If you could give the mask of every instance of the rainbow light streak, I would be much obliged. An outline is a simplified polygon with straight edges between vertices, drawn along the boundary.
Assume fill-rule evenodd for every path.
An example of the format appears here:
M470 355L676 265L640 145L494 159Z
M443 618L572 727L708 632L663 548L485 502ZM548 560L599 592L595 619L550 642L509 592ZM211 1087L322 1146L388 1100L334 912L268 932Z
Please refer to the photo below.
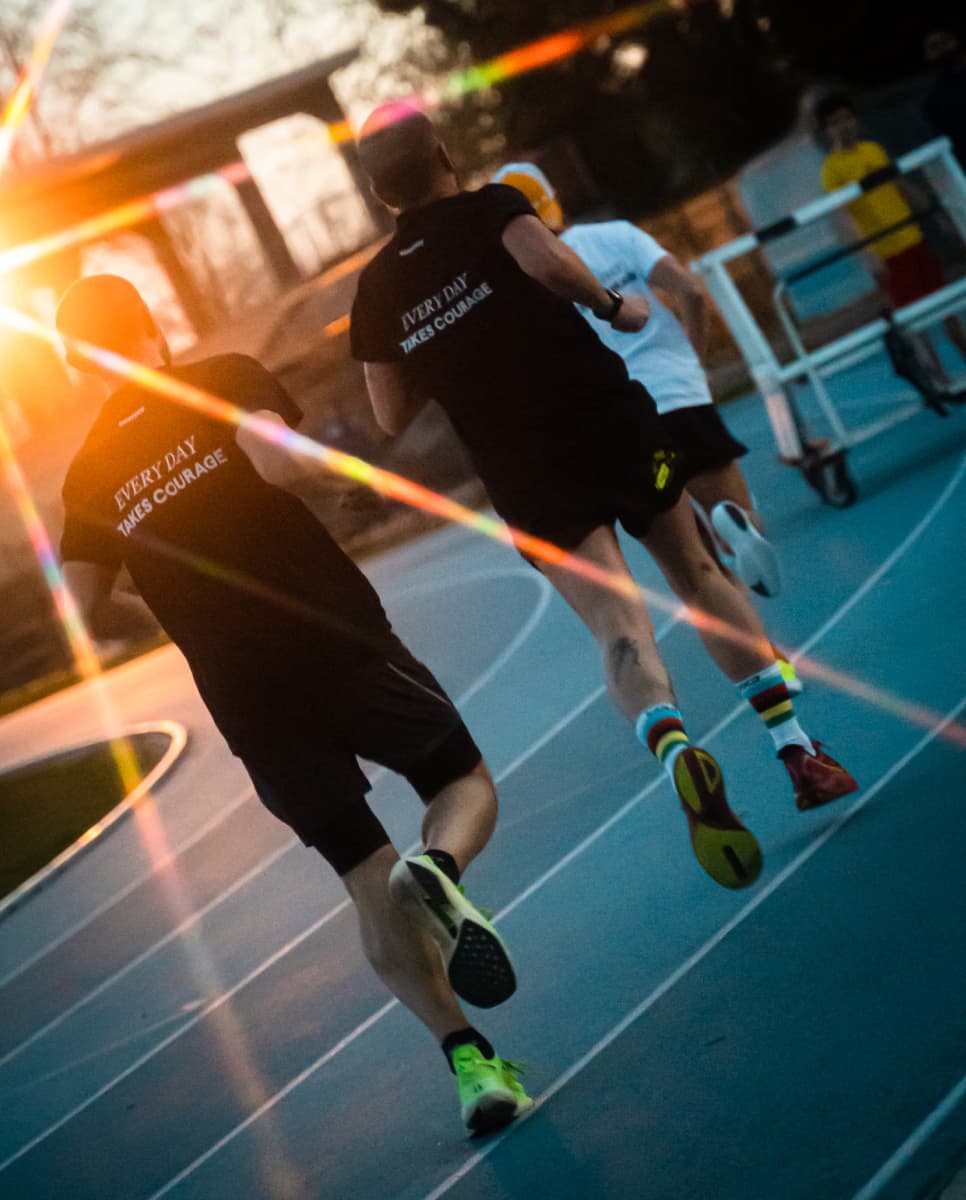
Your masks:
M104 685L104 678L97 655L73 597L67 587L48 534L32 498L4 424L0 420L0 463L43 573L80 674L91 685L105 731L120 729ZM190 924L182 937L194 977L206 998L220 996L226 988L204 944L201 930L190 922L194 912L192 901L182 884L162 820L152 797L146 793L131 811L138 833L153 866L158 870L166 901L178 924ZM241 1099L249 1110L258 1109L271 1094L249 1051L245 1032L230 1006L221 1006L213 1017L224 1049L226 1064ZM263 1150L258 1157L267 1195L274 1194L284 1183L284 1193L296 1200L310 1200L304 1186L287 1161L273 1118L257 1134ZM132 791L142 778L129 739L113 732L108 738L116 770L126 793ZM96 839L104 829L101 823L92 826L80 839L87 844Z
M506 79L544 67L577 53L601 37L619 34L646 22L674 5L673 0L651 0L516 49L480 65L450 75L439 92L434 91L415 95L400 102L402 112L408 107L434 108L444 100L463 96L477 90L489 88ZM239 161L192 180L129 202L49 236L0 252L0 275L23 267L44 257L137 224L151 217L160 216L181 204L209 193L225 181L236 185L250 178L250 170L244 162ZM327 125L327 137L336 145L354 139L357 131L347 120Z
M250 430L269 443L284 448L299 459L307 460L370 488L384 496L458 524L522 552L529 558L562 568L624 596L639 599L643 596L652 606L674 614L680 610L679 602L643 588L628 575L612 572L547 541L509 527L499 519L472 510L421 485L255 415L231 403L101 347L70 338L70 347L118 376L192 410L229 425ZM939 713L801 655L795 661L804 674L811 674L837 688L917 726L932 730L942 719ZM708 613L691 608L684 619L696 628L750 647L771 657L770 642L751 638ZM0 322L58 346L58 334L22 313L0 305ZM966 747L966 725L950 721L941 736Z
M59 35L73 5L73 0L53 0L42 24L40 33L28 60L22 69L12 92L0 116L0 176L6 169L17 133L35 97L39 83Z
M158 217L183 204L217 191L225 182L235 186L251 177L246 163L238 161L216 171L173 186L148 196L133 200L49 236L0 252L0 275L16 270L42 258L134 225L153 217Z
M50 592L70 650L79 673L84 680L94 684L96 698L115 764L125 795L133 790L142 777L130 742L118 734L119 724L102 687L102 675L99 660L76 603L68 588L48 534L31 495L4 424L0 420L0 462L11 494L17 507Z
M621 34L641 25L672 6L671 0L650 0L652 2L633 6L606 17L600 18L538 40L494 58L482 64L451 75L443 86L442 97L447 100L458 98L475 91L491 87L513 77L541 69L575 55L601 38Z

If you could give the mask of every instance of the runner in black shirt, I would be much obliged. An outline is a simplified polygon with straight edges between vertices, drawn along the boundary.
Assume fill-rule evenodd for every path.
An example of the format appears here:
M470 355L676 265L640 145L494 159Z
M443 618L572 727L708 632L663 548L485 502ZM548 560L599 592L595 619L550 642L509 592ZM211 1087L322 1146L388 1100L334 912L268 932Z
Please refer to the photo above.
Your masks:
M358 147L377 194L398 213L396 234L362 272L351 320L352 351L364 364L375 415L387 432L398 432L427 397L438 400L465 441L496 510L511 526L554 543L633 583L614 531L617 520L650 550L680 600L734 630L736 637L720 636L699 621L698 629L711 656L762 716L795 785L798 807L813 807L856 789L850 775L815 747L801 728L765 632L747 597L718 571L698 532L674 449L661 428L653 401L573 307L579 303L619 331L637 332L647 320L647 301L605 289L577 256L545 227L521 192L498 184L464 193L450 160L425 114L395 103L378 109L364 125ZM540 562L540 568L595 635L601 647L611 694L642 740L665 766L683 804L698 862L719 884L737 888L753 882L761 868L760 847L727 804L720 768L709 753L689 744L643 598L602 587L559 566Z
M62 554L66 581L95 635L118 636L139 616L140 605L112 594L118 570L126 566L141 596L186 657L206 705L268 808L332 863L358 910L364 950L383 981L441 1041L450 1061L462 1065L459 1081L464 1120L474 1130L504 1123L529 1103L512 1069L468 1023L453 993L484 1007L506 1000L516 983L499 933L457 888L460 873L486 844L496 821L496 798L491 777L470 734L433 675L396 639L374 589L307 508L317 470L307 474L294 457L250 431L232 427L133 384L123 384L106 401L65 479ZM57 322L73 366L113 379L76 342L94 343L286 427L302 415L271 374L246 355L223 355L174 369L160 331L134 287L116 276L94 276L75 283L60 305ZM426 803L424 854L401 861L364 797L369 787L356 755L380 763L406 777Z

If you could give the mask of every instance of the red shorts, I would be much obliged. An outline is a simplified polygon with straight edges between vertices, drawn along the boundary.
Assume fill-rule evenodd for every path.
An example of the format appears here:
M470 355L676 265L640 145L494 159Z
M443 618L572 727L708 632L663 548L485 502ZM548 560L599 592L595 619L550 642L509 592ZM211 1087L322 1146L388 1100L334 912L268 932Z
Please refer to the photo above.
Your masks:
M927 243L921 242L883 261L888 274L887 291L894 308L901 308L941 288L945 282L941 261Z

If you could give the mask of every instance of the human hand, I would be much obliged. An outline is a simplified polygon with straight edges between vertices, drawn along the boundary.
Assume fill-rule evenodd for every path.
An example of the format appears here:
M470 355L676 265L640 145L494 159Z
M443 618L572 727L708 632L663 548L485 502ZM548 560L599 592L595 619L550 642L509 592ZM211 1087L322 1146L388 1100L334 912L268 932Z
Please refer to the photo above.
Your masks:
M621 306L611 324L616 331L627 333L636 333L643 329L650 317L650 307L648 299L641 295L625 295Z

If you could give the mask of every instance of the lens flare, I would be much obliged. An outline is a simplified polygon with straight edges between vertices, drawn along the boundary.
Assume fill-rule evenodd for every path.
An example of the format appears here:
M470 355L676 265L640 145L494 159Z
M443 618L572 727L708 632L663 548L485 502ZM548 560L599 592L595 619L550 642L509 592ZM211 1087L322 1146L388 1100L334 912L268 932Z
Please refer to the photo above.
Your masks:
M120 733L120 724L104 690L99 659L76 603L67 586L46 528L34 502L5 425L0 420L0 465L52 597L57 614L77 670L81 678L92 685L103 729L125 794L129 793L142 779L132 746Z
M41 568L79 674L91 690L124 793L130 793L142 778L131 742L121 734L122 725L108 695L98 656L74 598L68 588L47 531L34 502L5 426L0 420L0 465ZM193 913L194 905L182 882L164 825L153 797L147 792L131 811L139 837L152 864L157 867L168 908L178 925L186 924ZM260 1107L271 1093L249 1049L246 1032L229 1006L223 1006L213 1018L224 1053L227 1070L244 1105L250 1110ZM274 1120L258 1133L262 1147L259 1162L265 1185L264 1194L285 1194L296 1200L309 1200L307 1191L287 1160ZM183 942L194 978L206 997L220 996L226 987L205 945L201 930L193 925L184 932ZM101 830L96 824L81 840L93 841Z
M269 443L283 449L308 470L325 469L371 488L379 494L472 530L521 552L531 560L557 566L628 598L644 597L653 606L673 614L680 611L680 602L643 588L628 575L611 571L550 542L510 527L495 517L468 508L413 481L314 440L283 425L251 413L230 402L101 347L75 339L64 339L72 351L93 361L112 374L192 410L236 428L244 428ZM803 674L811 674L852 695L919 726L932 729L941 718L934 711L801 655L796 661ZM696 628L755 650L769 658L773 655L769 641L753 638L708 613L690 607L684 619ZM0 323L58 346L59 334L22 313L0 305ZM966 725L951 722L943 733L946 738L966 747Z
M0 252L0 275L16 270L45 257L138 224L152 217L159 217L185 203L216 191L226 182L237 185L250 177L249 168L242 162L236 162L207 174L162 190L149 196L133 200L51 235Z
M54 0L45 17L36 43L28 60L21 71L13 90L0 116L0 177L4 173L9 161L17 133L35 97L39 83L59 35L73 5L73 0Z
M443 101L456 99L478 90L492 87L510 78L542 68L576 54L604 36L614 36L644 23L673 6L672 0L653 0L531 43L476 66L452 73L439 89L414 95L400 101L400 113L416 107L422 110L435 108ZM157 217L189 201L208 194L227 182L236 186L251 177L251 172L242 160L191 180L131 201L45 237L0 252L0 275L22 268L42 258L138 224L152 217ZM349 121L338 121L326 126L328 139L336 145L355 139L357 131Z

